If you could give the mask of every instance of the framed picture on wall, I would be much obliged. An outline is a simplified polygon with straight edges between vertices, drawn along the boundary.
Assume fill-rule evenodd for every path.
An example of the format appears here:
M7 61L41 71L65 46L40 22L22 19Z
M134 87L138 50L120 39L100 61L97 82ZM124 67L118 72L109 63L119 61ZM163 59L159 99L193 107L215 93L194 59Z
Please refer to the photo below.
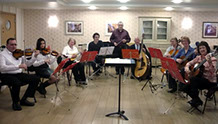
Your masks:
M111 35L114 30L118 28L118 22L120 21L114 21L110 22L107 22L106 25L106 34L104 35Z
M218 32L217 30L218 24L218 22L203 22L203 25L202 34L203 32L202 37L205 38L217 38L218 34L217 36Z
M82 21L65 21L65 33L68 34L75 34L82 35L83 33L83 27L84 25Z

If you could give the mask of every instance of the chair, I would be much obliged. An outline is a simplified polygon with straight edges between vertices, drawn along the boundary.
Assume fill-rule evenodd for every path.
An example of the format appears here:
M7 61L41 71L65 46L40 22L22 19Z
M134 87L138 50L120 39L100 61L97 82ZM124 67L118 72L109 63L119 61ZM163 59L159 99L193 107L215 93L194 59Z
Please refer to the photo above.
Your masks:
M205 93L206 98L202 112L202 114L204 114L207 103L208 100L212 98L214 99L214 103L216 107L216 98L215 94L218 89L218 85L217 85L216 86L209 89L208 90L206 94ZM218 73L217 75L217 84L218 84Z
M12 99L12 95L13 89L12 91L12 86L10 86L6 84L2 83L1 79L0 82L0 90L2 86L7 85L7 87L8 87L10 91L11 97ZM35 104L37 101L35 97L36 96L33 97Z

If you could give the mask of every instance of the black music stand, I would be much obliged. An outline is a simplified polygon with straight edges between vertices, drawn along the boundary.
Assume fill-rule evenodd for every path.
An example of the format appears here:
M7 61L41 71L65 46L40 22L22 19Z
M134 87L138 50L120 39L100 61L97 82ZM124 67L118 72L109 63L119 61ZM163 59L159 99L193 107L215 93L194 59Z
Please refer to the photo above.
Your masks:
M127 59L138 59L139 57L139 51L136 49L122 49L122 58ZM132 76L137 80L140 82L140 80L138 80L134 75L133 76L131 72L131 76ZM127 78L129 75L129 69L128 67ZM123 83L125 81L124 79Z
M176 60L174 60L170 58L165 58L167 57L161 59L161 60L164 67L164 68L168 70L172 77L176 80L177 84L177 95L174 100L170 107L163 113L166 114L173 106L176 102L175 100L176 100L179 95L178 88L179 90L179 82L181 82L185 84L186 84L186 83L183 78L179 70L175 61Z
M116 112L110 113L106 115L106 117L113 116L113 115L117 115L125 119L126 120L128 120L128 118L124 115L125 111L124 110L120 110L120 106L121 94L121 68L119 68L119 85L118 100L118 111ZM122 62L124 63L120 62L119 64L115 63L109 63L111 64L115 64L121 66L135 64L133 59L128 59L132 62L130 63L126 63ZM126 60L124 59L120 59L120 61L122 60Z
M109 46L104 47L106 46L100 48L100 50L98 56L105 58L108 57L112 57L115 47L113 46L107 45ZM112 77L114 78L118 78L116 77L111 74L106 70L105 63L101 66L99 64L97 65L101 67L96 71L96 74L99 70L104 69L104 72L106 76L107 74Z

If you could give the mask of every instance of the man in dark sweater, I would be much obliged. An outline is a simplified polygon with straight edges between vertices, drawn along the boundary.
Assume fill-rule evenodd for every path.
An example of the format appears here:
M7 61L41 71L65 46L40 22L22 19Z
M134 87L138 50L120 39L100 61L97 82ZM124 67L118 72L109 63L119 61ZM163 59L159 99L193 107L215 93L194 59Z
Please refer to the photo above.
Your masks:
M99 41L100 36L99 33L94 33L93 36L94 41L90 42L88 46L88 51L98 51L99 53L100 48L103 47L103 43L100 39ZM91 64L95 74L95 71L97 76L98 76L100 72L99 68L101 67L98 65L102 65L102 58L98 56L96 56L95 60L96 61L91 63ZM96 72L97 71L99 72Z

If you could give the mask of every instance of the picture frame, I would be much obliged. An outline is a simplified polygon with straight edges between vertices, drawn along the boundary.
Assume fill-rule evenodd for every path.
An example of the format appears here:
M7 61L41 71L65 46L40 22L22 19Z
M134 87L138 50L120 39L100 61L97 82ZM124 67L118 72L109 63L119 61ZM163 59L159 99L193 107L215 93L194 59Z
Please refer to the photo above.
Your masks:
M218 22L203 22L202 35L203 38L217 38L218 37L217 33L218 35L218 29L217 31L218 23Z
M111 35L114 30L118 28L118 22L120 21L112 21L110 22L106 22L106 28L105 28L106 30L105 33L106 31L105 35Z
M67 34L72 35L83 35L84 31L84 27L83 29L84 26L83 21L73 21L67 20L69 21L65 21L65 34L69 35Z

